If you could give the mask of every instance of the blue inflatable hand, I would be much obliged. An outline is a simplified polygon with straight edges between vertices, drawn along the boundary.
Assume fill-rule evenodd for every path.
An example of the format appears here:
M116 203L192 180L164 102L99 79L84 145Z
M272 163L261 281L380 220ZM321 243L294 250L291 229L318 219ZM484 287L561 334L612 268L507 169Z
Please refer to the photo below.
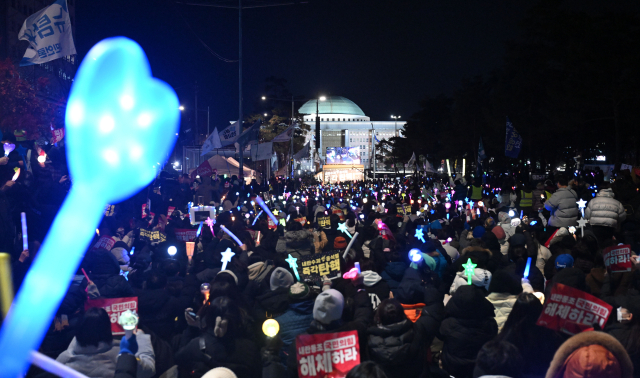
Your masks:
M78 70L68 101L66 113L66 143L68 164L73 186L55 219L0 331L0 377L19 377L25 372L31 351L38 348L82 258L102 217L105 204L122 201L149 184L154 177L156 164L165 160L172 149L179 124L179 104L174 91L166 84L152 77L147 59L141 47L130 39L120 37L102 40L90 50Z

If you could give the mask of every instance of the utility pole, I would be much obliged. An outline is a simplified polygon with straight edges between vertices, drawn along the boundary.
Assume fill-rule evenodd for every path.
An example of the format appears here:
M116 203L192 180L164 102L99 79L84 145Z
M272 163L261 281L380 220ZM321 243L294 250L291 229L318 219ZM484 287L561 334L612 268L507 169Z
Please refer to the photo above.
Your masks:
M238 13L239 11L239 58L238 62L239 68L239 116L237 130L238 138L242 132L243 123L242 90L242 8L242 0L239 0ZM239 177L244 183L243 172L243 154L244 146L239 144Z
M199 145L199 140L198 119L198 89L197 80L195 83L195 119L194 136L195 134L194 141L196 146Z

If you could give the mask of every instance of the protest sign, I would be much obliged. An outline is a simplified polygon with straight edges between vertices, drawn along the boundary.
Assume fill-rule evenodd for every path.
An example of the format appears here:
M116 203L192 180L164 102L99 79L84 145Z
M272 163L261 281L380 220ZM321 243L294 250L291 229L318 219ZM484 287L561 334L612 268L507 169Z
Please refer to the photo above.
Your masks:
M142 204L142 211L141 218L143 219L147 217L147 214L148 216L146 209L147 211L147 204Z
M314 254L300 257L298 260L298 266L302 268L300 276L302 281L309 280L317 280L326 275L330 278L337 277L340 275L340 257L338 252L324 252L326 253Z
M317 218L317 222L320 227L326 229L331 229L330 218L329 216L320 216L318 217Z
M603 256L605 265L612 273L619 272L627 272L631 271L632 264L630 259L631 255L631 250L630 245L619 245L606 248L603 252Z
M126 297L122 298L110 298L88 299L85 305L85 311L94 307L103 308L109 316L111 323L111 330L113 335L124 335L125 331L118 322L119 317L122 312L129 310L137 312L138 301L138 297Z
M406 212L404 206L401 204L397 204L396 206L398 215L406 215Z
M552 289L550 296L544 306L543 312L538 319L536 324L556 331L560 331L572 335L576 334L593 327L596 323L603 327L611 313L612 307L603 301L583 291L561 284L555 284Z
M175 229L175 233L176 237L177 240L185 242L189 242L193 241L196 237L197 231L196 229Z
M167 213L167 217L170 217L173 212L174 210L175 212L175 207L171 206L169 206L168 209Z
M162 242L166 241L166 235L163 233L159 231L149 231L151 230L140 229L140 240L144 241L155 242Z
M111 205L107 204L106 207L105 211L105 215L106 217L113 216L115 211L115 205Z
M307 220L305 217L299 217L301 218L296 218L295 221L300 223L300 224L304 226L306 224Z
M267 217L268 224L268 228L271 229L277 229L277 227L278 225L274 223L272 219L269 217Z
M94 251L100 249L105 249L109 251L112 249L115 243L115 240L110 237L106 236L101 236L91 249L91 251Z
M298 366L298 377L321 377L342 378L346 376L349 371L360 363L360 355L357 331L348 331L345 332L305 335L300 335L296 337L296 358Z

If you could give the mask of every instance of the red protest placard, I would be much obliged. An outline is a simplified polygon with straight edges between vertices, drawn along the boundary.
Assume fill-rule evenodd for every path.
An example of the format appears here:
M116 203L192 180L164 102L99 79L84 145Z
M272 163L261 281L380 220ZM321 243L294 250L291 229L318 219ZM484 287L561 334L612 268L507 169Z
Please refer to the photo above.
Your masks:
M551 293L544 306L543 311L536 324L553 330L560 331L573 335L593 327L596 322L603 328L613 308L603 301L583 291L561 284L555 284L552 289Z
M168 209L167 213L167 217L170 217L173 212L174 210L175 212L175 207L171 206L169 206Z
M347 332L307 335L300 335L296 337L296 356L298 367L298 373L299 377L324 377L341 378L345 377L350 370L360 363L360 355L357 331L347 331Z
M125 333L124 329L118 324L118 320L121 313L127 310L137 311L138 301L138 297L127 297L123 298L110 298L88 299L85 305L85 311L90 308L97 307L105 309L109 316L111 323L111 330L113 335L124 335Z
M611 272L627 272L631 271L632 264L630 259L631 255L631 250L630 245L620 245L606 248L603 252L604 263L607 268L610 268Z
M197 231L196 229L190 230L192 229L175 229L175 233L176 237L177 240L185 242L189 242L193 241L196 237Z
M91 249L91 251L93 251L99 249L105 249L109 251L112 249L114 244L115 244L115 240L110 237L106 236L101 236Z

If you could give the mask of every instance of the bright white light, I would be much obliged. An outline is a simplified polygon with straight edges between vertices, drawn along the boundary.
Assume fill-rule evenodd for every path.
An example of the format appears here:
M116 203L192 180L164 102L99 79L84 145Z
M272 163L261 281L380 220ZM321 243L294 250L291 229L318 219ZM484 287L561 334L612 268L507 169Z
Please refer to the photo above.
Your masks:
M130 154L131 158L136 159L140 158L142 155L142 149L138 146L136 146L132 148Z
M598 155L597 157L596 155L596 161L606 161L606 156L602 155Z
M326 97L324 96L320 96L319 99L321 101L326 101Z
M137 120L138 125L141 126L145 127L148 126L151 122L151 115L147 113L144 113L140 114Z
M112 131L115 126L115 122L113 118L109 115L106 115L101 118L99 125L100 130L104 133L108 133Z
M180 105L178 109L181 111L185 111L183 110L185 109L183 105Z
M266 100L266 97L264 96L261 97L262 100Z
M41 163L45 163L46 161L46 155L39 155L37 159L38 162Z
M129 110L133 108L134 104L134 100L131 96L127 95L123 95L120 99L120 103L121 107L125 110Z
M168 249L168 253L170 256L174 256L177 252L177 248L174 246L170 246Z
M118 163L119 159L119 158L116 152L112 150L105 150L103 154L104 159L109 163L114 164L114 165Z
M510 217L514 217L515 216L515 212L513 210L509 210L508 214Z
M264 117L267 117L269 115L266 113L264 113Z
M83 121L84 115L84 110L81 104L77 103L72 104L69 109L69 116L68 118L69 124L74 125L78 125Z

